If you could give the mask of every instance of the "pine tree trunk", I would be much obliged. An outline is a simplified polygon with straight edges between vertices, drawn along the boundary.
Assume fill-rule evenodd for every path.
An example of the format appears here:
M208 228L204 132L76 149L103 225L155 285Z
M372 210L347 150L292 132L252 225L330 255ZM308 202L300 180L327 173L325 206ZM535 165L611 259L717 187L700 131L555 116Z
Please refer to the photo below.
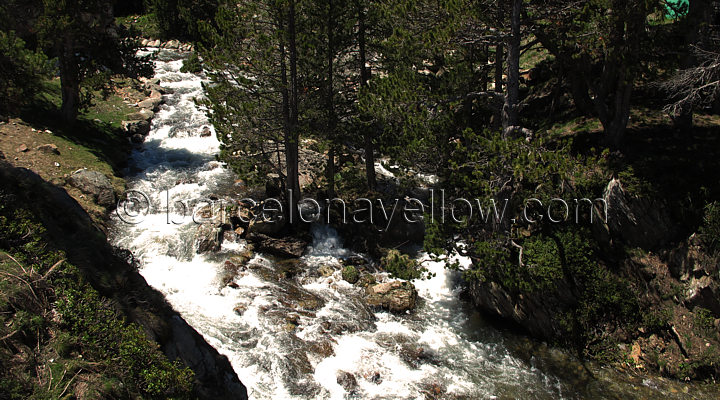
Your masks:
M604 144L609 147L618 148L622 142L629 119L630 111L630 102L632 90L632 83L625 82L623 73L622 72L615 93L614 101L612 102L613 108L608 107L603 96L596 100L596 108L598 112L599 118L603 126L604 134Z
M495 92L502 93L503 91L503 68L504 52L502 43L498 43L496 47L495 60L495 75L494 80L495 88Z
M330 148L328 151L328 156L326 169L328 186L327 188L328 198L335 198L335 147L334 143L337 138L336 130L337 124L333 101L334 95L333 85L334 77L334 23L335 19L334 14L333 0L328 0L327 37L327 53L326 102L327 100L326 108L328 128L328 136L330 143Z
M327 195L329 199L335 198L335 172L336 174L335 165L335 146L331 144L328 153L327 163L326 170L326 177L328 182L327 187Z
M356 2L358 17L358 37L359 55L360 79L360 87L365 88L370 78L370 72L366 66L366 39L365 12L361 1ZM374 156L373 129L368 126L364 126L364 142L366 178L369 191L376 189L375 159Z
M80 102L80 91L79 72L76 63L74 63L71 55L64 54L60 59L60 67L61 89L62 98L61 113L64 123L73 124L77 119Z
M480 65L481 74L480 79L480 91L484 92L488 90L489 77L487 69L486 69L488 64L489 58L489 47L486 45L482 47L479 61Z
M519 67L520 45L520 9L522 5L522 0L512 0L511 27L511 35L508 41L507 68L507 90L505 98L505 103L503 107L503 136L507 138L515 129L519 127L519 114L518 110L519 96Z
M299 160L298 101L297 53L296 39L295 8L295 2L291 0L289 9L288 28L287 34L288 39L289 65L289 84L290 88L288 105L289 117L289 124L285 138L286 162L286 188L288 191L288 211L289 221L292 225L296 225L299 221L297 217L297 205L300 194L298 164Z
M594 112L592 100L589 95L589 90L586 81L581 77L579 72L575 70L568 70L567 73L569 77L570 89L574 104L579 113L584 116L591 116Z

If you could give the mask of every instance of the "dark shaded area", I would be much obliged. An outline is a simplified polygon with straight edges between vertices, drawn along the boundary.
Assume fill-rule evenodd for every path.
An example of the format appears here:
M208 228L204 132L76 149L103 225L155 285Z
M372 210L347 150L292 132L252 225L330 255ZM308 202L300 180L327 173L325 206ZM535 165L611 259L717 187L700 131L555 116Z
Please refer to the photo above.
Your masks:
M41 220L56 248L65 252L70 263L78 267L88 281L99 293L112 301L130 320L143 326L149 337L157 342L170 360L178 359L193 370L196 378L195 390L198 397L207 399L230 398L247 398L246 388L239 381L226 357L221 355L213 348L171 308L161 293L151 288L134 267L126 261L127 254L123 254L108 244L105 235L93 225L91 219L79 205L63 190L42 180L38 175L24 168L15 168L4 161L0 161L0 176L4 189Z
M136 14L141 14L145 12L145 1L141 0L124 0L120 1L115 1L113 6L114 16L119 17Z

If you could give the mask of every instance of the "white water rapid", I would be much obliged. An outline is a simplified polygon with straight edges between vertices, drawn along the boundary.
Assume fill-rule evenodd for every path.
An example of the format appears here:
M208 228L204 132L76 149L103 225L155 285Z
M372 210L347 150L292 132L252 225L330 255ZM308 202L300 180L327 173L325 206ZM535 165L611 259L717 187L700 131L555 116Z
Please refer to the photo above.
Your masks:
M535 399L575 398L595 394L602 398L607 385L586 379L581 381L554 373L547 366L565 362L564 352L546 349L547 357L517 355L517 343L530 343L486 325L459 296L458 275L445 269L443 263L424 261L434 278L415 282L420 298L416 311L402 315L370 311L362 301L362 289L340 279L340 260L354 255L344 249L336 231L324 226L313 227L313 243L291 274L279 274L283 264L263 254L256 254L227 287L223 282L224 261L244 250L244 243L224 244L219 252L208 255L196 255L193 242L197 226L176 200L189 202L224 192L233 186L233 176L214 159L220 145L214 135L199 137L204 126L210 126L205 115L192 100L202 94L201 77L178 72L182 64L181 55L162 49L155 64L156 76L168 92L145 143L131 154L128 184L132 190L143 192L150 199L149 212L120 219L114 218L112 244L131 250L140 263L140 272L205 339L229 359L252 399L314 398L469 398L512 398ZM335 272L327 277L317 270L321 266L334 266ZM583 369L572 363L573 367L553 370Z

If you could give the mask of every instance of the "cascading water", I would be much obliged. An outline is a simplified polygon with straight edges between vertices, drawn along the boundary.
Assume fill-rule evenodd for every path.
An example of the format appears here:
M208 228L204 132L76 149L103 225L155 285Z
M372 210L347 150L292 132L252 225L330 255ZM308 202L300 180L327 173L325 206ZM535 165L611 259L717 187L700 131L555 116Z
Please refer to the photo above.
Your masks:
M663 382L627 379L607 370L595 370L596 379L588 379L581 366L559 350L538 350L543 347L503 333L482 322L459 297L457 273L446 270L441 262L422 261L435 278L415 282L421 299L415 312L403 315L370 311L362 300L362 290L340 279L340 260L354 255L344 248L336 232L327 226L313 227L313 243L298 263L290 264L257 253L226 286L223 262L244 251L245 244L224 244L217 254L196 255L193 243L197 225L189 215L193 201L226 191L233 186L233 176L214 159L220 145L214 135L201 138L200 133L209 121L192 99L202 95L201 77L179 72L183 55L162 49L155 64L156 76L170 93L153 121L151 131L142 147L132 152L129 187L144 194L139 205L122 210L128 215L114 218L113 244L131 250L140 262L141 273L208 342L228 357L251 398L474 398L559 398L660 395ZM530 357L522 357L516 349L531 343ZM322 273L322 266L335 266L334 273Z

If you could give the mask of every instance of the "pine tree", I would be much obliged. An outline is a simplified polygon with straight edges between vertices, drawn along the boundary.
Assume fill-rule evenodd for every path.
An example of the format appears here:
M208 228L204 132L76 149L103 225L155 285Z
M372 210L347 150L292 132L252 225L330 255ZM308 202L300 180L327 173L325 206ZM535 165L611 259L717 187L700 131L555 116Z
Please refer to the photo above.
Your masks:
M33 95L41 89L41 82L49 77L52 70L51 65L45 54L36 49L28 48L25 41L17 34L16 29L23 27L18 24L17 19L22 7L15 1L9 1L0 5L0 120L6 119L13 113L17 112L21 107L32 99Z
M306 18L300 35L302 43L301 71L307 94L307 99L301 111L305 116L308 133L328 144L328 154L326 166L327 190L329 196L334 197L336 168L335 156L348 141L352 129L348 121L354 113L353 107L354 97L353 91L352 55L352 25L354 20L350 4L336 0L324 0L307 3L303 10Z
M201 54L211 74L211 84L206 86L208 114L217 131L218 138L222 143L222 155L248 180L258 182L266 179L268 173L273 172L284 178L283 193L289 195L288 213L294 212L300 194L298 174L299 116L300 86L298 68L298 17L297 2L293 0L280 1L263 1L225 2L219 8L215 21L217 27L204 24L206 46L201 46ZM289 218L295 223L298 219L288 214Z
M58 60L61 81L62 101L61 111L63 119L72 124L77 118L79 108L88 103L89 95L80 91L84 84L91 84L96 88L108 83L110 75L114 72L123 72L131 76L150 73L149 65L135 57L136 47L134 41L122 38L114 24L111 0L45 0L37 23L40 40Z
M569 7L566 1L547 0L535 2L532 11L534 15L533 32L547 50L555 56L569 76L576 106L583 111L591 106L603 126L606 145L617 146L621 143L629 118L632 89L641 68L641 63L648 39L647 30L649 17L660 9L660 1L631 0L591 1L580 7Z

